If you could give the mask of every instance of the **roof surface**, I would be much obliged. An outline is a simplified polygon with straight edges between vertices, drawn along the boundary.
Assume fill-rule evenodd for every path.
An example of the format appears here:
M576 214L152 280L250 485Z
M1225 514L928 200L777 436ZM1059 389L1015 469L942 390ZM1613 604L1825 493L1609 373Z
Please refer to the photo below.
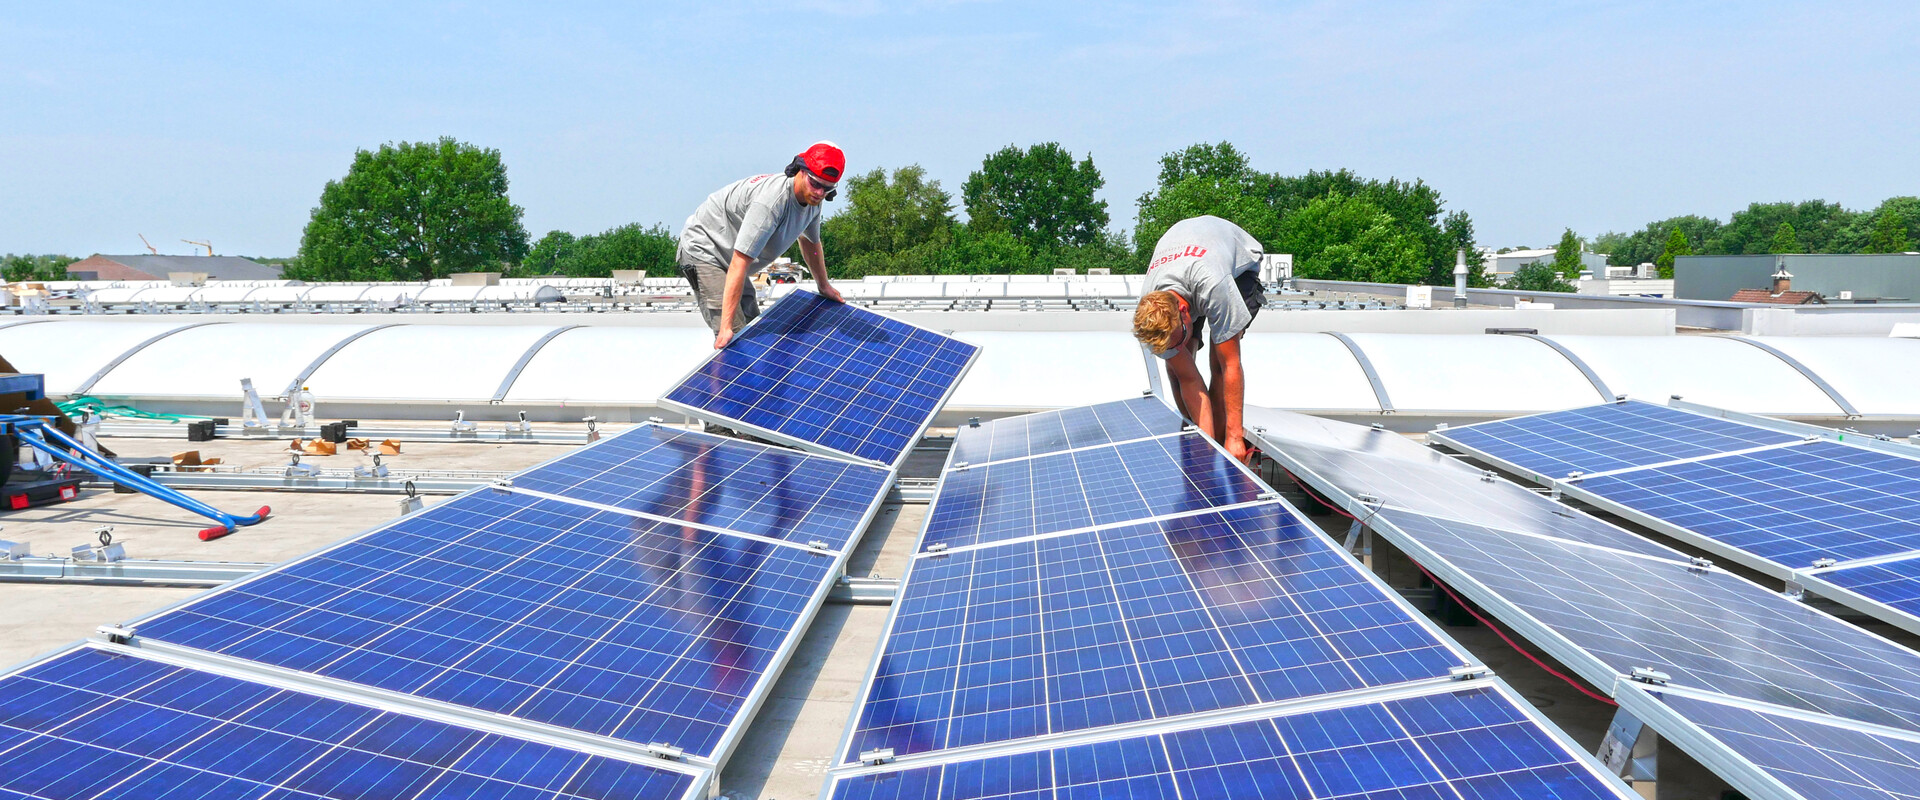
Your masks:
M1768 303L1772 304L1795 305L1825 302L1818 293L1810 291L1788 291L1775 295L1764 289L1743 289L1738 291L1729 299L1733 302Z

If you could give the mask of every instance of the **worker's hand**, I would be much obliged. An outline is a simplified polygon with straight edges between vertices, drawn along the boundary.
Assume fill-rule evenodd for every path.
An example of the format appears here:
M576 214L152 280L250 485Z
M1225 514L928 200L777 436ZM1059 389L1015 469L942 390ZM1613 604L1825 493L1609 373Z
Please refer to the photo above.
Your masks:
M837 302L845 302L840 292L829 283L822 282L818 286L818 294L822 297Z
M730 343L734 333L730 326L722 324L716 336L714 344L714 349L718 350L723 349Z
M1231 437L1225 446L1229 454L1242 463L1248 463L1253 451L1243 437Z

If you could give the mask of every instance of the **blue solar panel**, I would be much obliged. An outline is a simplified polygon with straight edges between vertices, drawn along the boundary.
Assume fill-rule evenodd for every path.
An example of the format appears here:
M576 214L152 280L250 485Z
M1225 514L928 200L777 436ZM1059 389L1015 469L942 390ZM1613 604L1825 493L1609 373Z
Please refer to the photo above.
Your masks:
M845 758L883 746L903 755L1112 725L1447 675L1462 659L1322 535L1276 503L1163 521L917 558L908 576Z
M715 436L647 424L515 476L514 487L668 518L801 543L819 540L839 550L858 535L868 512L891 480L888 469Z
M889 465L900 462L965 373L978 347L805 291L793 291L739 333L736 338L665 395L662 402L699 417L773 433L795 441Z
M1265 491L1248 473L1199 434L1195 433L947 471L923 533L922 547L942 542L955 547L1133 520L1252 501Z
M1637 667L1654 667L1671 675L1673 684L1880 724L1920 730L1920 655L1728 573L1690 571L1685 565L1533 537L1522 537L1489 528L1388 510L1377 517L1621 675Z
M641 743L662 742L707 757L740 713L784 642L801 634L801 624L836 563L831 555L522 495L488 491L468 495L400 520L366 535L135 624L140 637Z
M1292 469L1302 469L1352 497L1370 496L1389 506L1434 516L1476 521L1497 527L1661 557L1682 558L1677 551L1594 518L1502 478L1490 478L1463 463L1393 433L1345 425L1359 434L1355 442L1328 443L1313 440L1312 433L1287 425L1300 415L1262 414L1265 430L1254 433L1265 449ZM1297 420L1316 427L1342 424L1323 420Z
M1040 455L1063 450L1118 442L1179 432L1184 423L1178 414L1155 397L1140 397L1134 399L998 419L972 427L964 426L958 429L953 452L953 462L975 464Z
M0 796L61 799L258 797L263 798L565 798L592 799L689 797L695 781L691 775L402 715L87 647L42 662L0 682Z
M1920 554L1902 559L1877 562L1815 573L1819 580L1849 590L1875 602L1909 615L1920 617Z
M1577 486L1621 505L1789 568L1803 568L1824 557L1843 561L1920 550L1920 460L1829 442L1814 443L1678 464L1583 480Z
M1804 716L1788 716L1671 692L1654 692L1658 700L1743 757L1806 798L1856 798L1886 800L1920 800L1920 740L1811 721Z
M1236 798L1342 798L1382 800L1472 799L1477 800L1625 798L1616 781L1600 775L1511 701L1492 689L1476 687L1355 706L1273 716L1226 724L977 758L936 766L908 767L836 778L829 793L836 800L938 800L1126 798L1130 800L1198 800Z
M1465 447L1548 477L1559 478L1575 471L1592 473L1647 465L1724 452L1797 441L1804 437L1636 400L1454 428L1442 432L1444 437Z

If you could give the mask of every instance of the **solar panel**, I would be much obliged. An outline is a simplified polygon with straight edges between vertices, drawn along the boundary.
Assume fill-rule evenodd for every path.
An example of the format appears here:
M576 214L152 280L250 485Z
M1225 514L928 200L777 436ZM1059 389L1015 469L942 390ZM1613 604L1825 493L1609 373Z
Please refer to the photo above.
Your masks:
M660 404L700 418L741 428L810 450L851 456L890 466L900 463L965 373L979 350L976 346L856 307L827 300L807 291L795 291L773 305L665 395Z
M1385 588L1282 505L1268 504L1070 535L917 557L908 575L843 759L850 762L867 749L891 748L898 754L929 752L1443 676L1466 662Z
M1550 478L1560 478L1576 471L1595 473L1796 441L1804 437L1665 406L1635 400L1447 429L1439 434L1448 441Z
M513 487L707 526L798 542L822 541L839 550L861 533L869 512L890 483L890 472L883 468L694 432L645 424L514 476Z
M982 464L994 461L1035 456L1070 449L1125 441L1180 432L1184 422L1178 414L1156 398L1148 396L1113 402L999 419L975 426L964 426L958 429L952 455L954 463Z
M1842 561L1920 550L1920 460L1824 441L1645 469L1576 481L1581 490L1706 538L1788 568L1808 567L1824 557Z
M588 753L376 709L85 646L41 662L0 681L0 793L8 797L81 799L142 797L389 798L539 798L591 800L622 798L691 798L704 795L694 774Z
M1833 597L1842 594L1833 588L1849 592L1871 603L1878 604L1907 617L1920 619L1920 553L1900 558L1841 567L1837 569L1812 571L1799 576L1797 580L1819 595ZM1910 622L1906 626L1911 630L1915 625Z
M1423 695L1321 710L1281 712L1230 722L980 756L931 766L900 766L831 778L828 795L836 800L958 800L1017 798L1036 800L1123 797L1131 800L1264 797L1283 798L1473 798L1480 800L1627 798L1619 781L1603 776L1508 695L1485 686L1443 688Z
M1638 667L1652 667L1671 675L1673 684L1878 724L1920 730L1920 655L1723 571L1690 569L1687 565L1388 509L1377 519L1486 590L1474 599L1513 626L1539 624L1605 666L1608 673L1625 675ZM1473 593L1474 587L1456 580L1455 587ZM1416 560L1437 567L1415 551Z
M946 471L929 515L921 546L943 543L958 547L1255 501L1266 490L1240 466L1197 432Z
M728 731L739 724L748 698L765 680L778 652L797 636L826 589L838 560L830 554L518 494L484 490L443 503L308 558L280 567L134 624L141 641L191 648L639 743L663 743L709 758Z
M1745 704L1715 695L1646 689L1644 695L1655 707L1648 714L1672 714L1724 749L1796 796L1813 799L1838 798L1875 798L1881 800L1920 800L1920 737L1905 732L1850 724L1840 720Z
M1476 521L1545 536L1667 558L1682 558L1677 551L1599 520L1501 478L1486 476L1483 472L1392 432L1257 407L1248 411L1247 420L1264 451L1323 492L1329 484L1352 498L1368 496L1387 506L1435 516Z

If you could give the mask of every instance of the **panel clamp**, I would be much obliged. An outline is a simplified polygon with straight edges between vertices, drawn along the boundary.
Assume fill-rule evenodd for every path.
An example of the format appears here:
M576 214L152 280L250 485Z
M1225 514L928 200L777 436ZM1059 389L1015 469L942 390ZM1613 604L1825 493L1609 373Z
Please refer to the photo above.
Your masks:
M1650 667L1634 667L1629 676L1631 681L1657 686L1666 686L1672 677L1664 672Z
M655 742L646 744L643 749L649 754L661 759L671 761L683 761L685 756L683 749L664 743Z
M1492 673L1489 668L1483 665L1456 666L1449 670L1449 678L1454 681L1466 681L1488 676Z
M876 748L861 752L858 758L863 765L879 765L892 762L896 759L895 752L892 748Z
M127 644L134 637L135 633L133 629L120 625L101 625L96 632L113 644Z
M1820 558L1812 562L1811 567L1816 569L1827 568L1835 566L1838 562L1833 558Z
M1702 557L1697 556L1690 559L1687 568L1690 571L1704 574L1708 572L1713 568L1714 564L1712 560Z
M824 552L829 552L833 549L826 541L815 539L807 542L807 546L812 549Z
M514 485L511 478L500 478L490 482L489 487L496 492L505 493L510 492Z
M938 553L946 551L949 546L947 542L937 542L927 546L924 551L928 553Z

